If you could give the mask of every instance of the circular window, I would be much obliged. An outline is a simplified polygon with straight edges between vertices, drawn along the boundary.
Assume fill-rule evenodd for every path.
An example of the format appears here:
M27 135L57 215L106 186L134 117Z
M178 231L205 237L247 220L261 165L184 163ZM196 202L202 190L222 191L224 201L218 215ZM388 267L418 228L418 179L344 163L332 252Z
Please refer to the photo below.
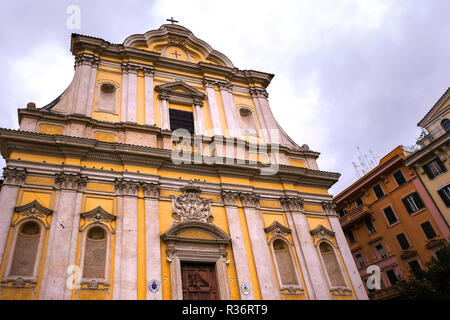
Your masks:
M106 93L113 93L116 89L114 85L107 83L103 83L101 86L101 90Z
M93 227L88 231L88 235L87 235L90 240L101 240L105 239L106 235L104 229L100 227Z
M252 111L250 109L246 108L241 108L239 111L240 115L244 117L246 117L252 114Z
M31 236L39 234L40 230L40 229L37 223L30 221L23 224L20 230L21 233L25 235Z

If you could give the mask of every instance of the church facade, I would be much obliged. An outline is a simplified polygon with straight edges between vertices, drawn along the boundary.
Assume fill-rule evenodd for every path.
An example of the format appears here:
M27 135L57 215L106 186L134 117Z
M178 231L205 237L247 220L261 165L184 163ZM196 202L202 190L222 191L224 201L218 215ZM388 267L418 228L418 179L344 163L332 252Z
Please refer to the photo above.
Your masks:
M248 300L271 299L367 299L367 294L343 233L328 189L339 179L339 174L319 170L316 160L320 154L306 145L298 146L279 126L271 112L266 89L274 75L267 73L236 68L229 59L180 25L164 24L159 29L128 36L122 44L113 44L98 38L75 34L71 37L71 51L75 58L75 75L69 87L50 104L38 108L32 103L18 110L20 130L0 129L0 148L6 164L0 198L0 299L141 299L237 299Z

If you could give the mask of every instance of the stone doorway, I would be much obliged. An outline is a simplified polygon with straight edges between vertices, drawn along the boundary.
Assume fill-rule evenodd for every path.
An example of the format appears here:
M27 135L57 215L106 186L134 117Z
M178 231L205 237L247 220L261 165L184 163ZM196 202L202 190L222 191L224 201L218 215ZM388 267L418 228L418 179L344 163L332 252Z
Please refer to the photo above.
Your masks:
M215 263L203 263L181 262L182 287L183 295L183 300L218 300L217 283L215 267Z

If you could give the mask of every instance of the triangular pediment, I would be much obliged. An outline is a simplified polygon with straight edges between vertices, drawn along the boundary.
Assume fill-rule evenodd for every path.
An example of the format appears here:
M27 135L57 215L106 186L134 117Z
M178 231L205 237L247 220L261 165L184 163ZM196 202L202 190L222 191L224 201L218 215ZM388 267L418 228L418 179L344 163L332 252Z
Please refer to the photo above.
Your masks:
M47 208L42 205L36 200L24 205L15 207L15 211L19 214L32 216L41 215L49 216L53 213L53 211Z
M164 93L170 95L181 95L186 97L204 99L206 95L195 88L180 80L177 80L177 81L164 84L156 86L155 90L160 93Z
M322 236L333 237L335 233L322 225L320 225L314 229L310 231L310 234L313 236L317 236L315 235Z
M270 226L265 228L264 231L267 233L272 233L286 235L291 233L291 229L288 228L283 225L277 221L274 221Z
M88 220L108 221L112 221L116 219L116 216L113 215L109 213L100 206L99 206L92 210L87 212L81 213L81 217Z

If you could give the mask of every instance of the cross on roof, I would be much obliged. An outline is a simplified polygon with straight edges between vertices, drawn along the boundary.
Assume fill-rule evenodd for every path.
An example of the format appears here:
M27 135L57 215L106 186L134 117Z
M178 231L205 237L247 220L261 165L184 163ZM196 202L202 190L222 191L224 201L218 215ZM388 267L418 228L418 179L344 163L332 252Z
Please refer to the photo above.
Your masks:
M170 54L175 55L176 58L179 58L177 57L182 55L180 54L175 50L176 51Z
M171 19L166 19L166 21L168 21L172 23L172 24L180 22L176 20L175 21L173 17L169 18Z

